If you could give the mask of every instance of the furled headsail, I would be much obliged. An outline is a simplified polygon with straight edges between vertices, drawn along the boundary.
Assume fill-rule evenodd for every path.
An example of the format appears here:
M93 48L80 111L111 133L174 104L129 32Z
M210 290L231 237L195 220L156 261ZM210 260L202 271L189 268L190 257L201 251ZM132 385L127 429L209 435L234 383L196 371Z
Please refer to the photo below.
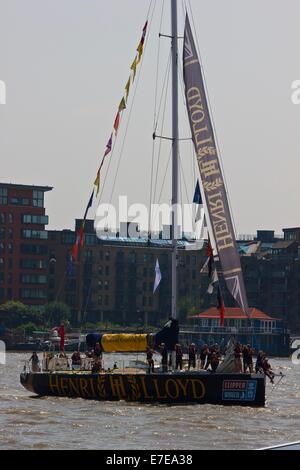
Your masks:
M175 344L178 343L179 330L178 321L174 319L170 319L160 331L156 333L143 334L125 333L110 334L106 333L91 333L86 336L86 343L88 347L94 348L98 342L103 352L145 352L148 347L158 350L160 344L165 343L167 349L171 351L174 350Z
M204 85L201 69L189 21L188 15L186 15L184 37L183 62L183 69L186 101L190 125L198 163L203 191L213 239L218 253L224 278L228 289L236 301L246 314L248 314L248 305L242 272L227 197L216 146Z

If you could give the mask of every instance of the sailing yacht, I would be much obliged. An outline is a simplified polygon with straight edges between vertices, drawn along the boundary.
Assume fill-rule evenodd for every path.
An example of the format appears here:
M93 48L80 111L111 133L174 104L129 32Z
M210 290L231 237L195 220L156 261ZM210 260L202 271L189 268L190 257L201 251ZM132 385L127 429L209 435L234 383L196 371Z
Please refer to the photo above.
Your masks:
M21 373L21 382L24 387L39 395L52 395L88 398L103 400L123 400L146 402L179 403L189 402L234 405L265 406L265 376L260 374L239 373L225 366L229 364L233 353L233 348L229 347L228 356L221 368L214 373L203 370L176 371L174 366L175 346L178 341L179 330L177 316L177 262L178 257L177 232L177 214L175 209L172 215L172 310L170 319L161 332L154 334L102 334L88 335L88 345L92 347L99 343L103 352L146 352L148 347L158 350L160 344L164 343L173 356L173 367L171 371L147 373L139 369L127 371L116 370L93 373L85 370L77 371L44 371L40 373L25 372ZM186 102L189 122L199 170L201 190L203 199L211 247L210 261L219 260L227 288L239 306L248 314L248 306L240 262L222 173L206 96L201 68L188 15L186 13L184 32L183 61L183 72ZM178 144L179 140L178 103L178 61L177 0L170 0L171 10L172 104L172 206L176 208L178 201ZM102 162L94 184L99 186L99 179ZM119 113L114 125L119 125ZM125 107L120 102L119 112ZM143 46L137 49L140 55ZM111 140L106 149L111 149ZM220 308L222 322L223 309Z

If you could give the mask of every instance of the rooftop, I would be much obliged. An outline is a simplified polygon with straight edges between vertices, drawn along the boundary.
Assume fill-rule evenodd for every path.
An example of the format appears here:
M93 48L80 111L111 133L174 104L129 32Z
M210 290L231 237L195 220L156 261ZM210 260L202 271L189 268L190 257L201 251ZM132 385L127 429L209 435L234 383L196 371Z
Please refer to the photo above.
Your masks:
M0 187L4 188L21 189L29 190L29 189L47 192L48 191L50 191L54 188L49 186L31 185L18 184L10 183L6 183L0 182Z
M246 315L241 308L233 307L226 307L224 315L225 319L247 319ZM190 318L195 319L206 319L204 318L215 319L213 318L220 319L220 314L219 310L215 307L211 307L211 308L205 311L190 317ZM280 320L277 318L271 317L260 310L255 308L250 308L250 319L269 320Z

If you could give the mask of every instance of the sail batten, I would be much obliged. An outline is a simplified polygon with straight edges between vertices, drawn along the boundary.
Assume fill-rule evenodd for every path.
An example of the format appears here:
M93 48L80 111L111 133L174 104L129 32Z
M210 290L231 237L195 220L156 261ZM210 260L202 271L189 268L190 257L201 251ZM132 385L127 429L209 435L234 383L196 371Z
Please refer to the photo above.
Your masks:
M183 61L183 69L186 101L193 142L195 147L197 159L209 222L227 288L243 311L248 315L248 304L237 246L234 233L224 181L222 173L210 116L200 64L189 21L188 15L186 15L184 38Z

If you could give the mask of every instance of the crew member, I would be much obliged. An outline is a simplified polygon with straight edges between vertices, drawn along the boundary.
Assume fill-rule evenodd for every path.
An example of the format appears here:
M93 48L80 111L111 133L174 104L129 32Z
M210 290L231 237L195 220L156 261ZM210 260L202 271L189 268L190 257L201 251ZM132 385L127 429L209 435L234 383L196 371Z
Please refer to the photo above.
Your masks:
M33 363L32 364L32 372L40 372L40 368L39 364L40 364L39 358L35 350L32 354L31 359L30 357L29 362Z
M196 351L197 353L196 347L194 343L191 343L188 350L189 357L188 370L191 367L195 368L196 366Z
M153 354L153 350L149 347L147 347L147 351L146 355L148 364L148 373L154 373L154 365Z
M246 373L248 368L249 368L249 372L252 373L253 371L253 361L252 354L253 356L253 351L249 343L248 345L244 345L242 350L243 362L243 367L244 373Z
M177 370L179 367L179 370L182 370L183 366L183 360L182 362L183 356L183 354L182 349L180 344L176 344L175 347L176 360L176 364L175 369Z
M167 372L168 370L168 352L165 343L161 343L161 348L162 362L162 370L163 372Z
M240 342L237 341L235 345L234 350L235 364L237 371L242 372L243 372L242 362L241 357L242 359L242 347L240 343Z
M206 364L204 363L208 362L209 350L208 345L206 344L204 344L201 349L200 352L200 368L203 369L209 367L204 365Z
M72 364L72 368L74 366L80 366L81 364L81 359L80 352L78 351L74 351L71 357Z
M263 365L264 355L263 351L259 351L258 355L257 356L255 368L255 372L257 373L263 371Z
M274 379L275 375L273 371L272 370L271 366L268 361L267 357L264 357L263 360L262 364L262 368L264 372L265 375L268 376L272 384L274 384Z

